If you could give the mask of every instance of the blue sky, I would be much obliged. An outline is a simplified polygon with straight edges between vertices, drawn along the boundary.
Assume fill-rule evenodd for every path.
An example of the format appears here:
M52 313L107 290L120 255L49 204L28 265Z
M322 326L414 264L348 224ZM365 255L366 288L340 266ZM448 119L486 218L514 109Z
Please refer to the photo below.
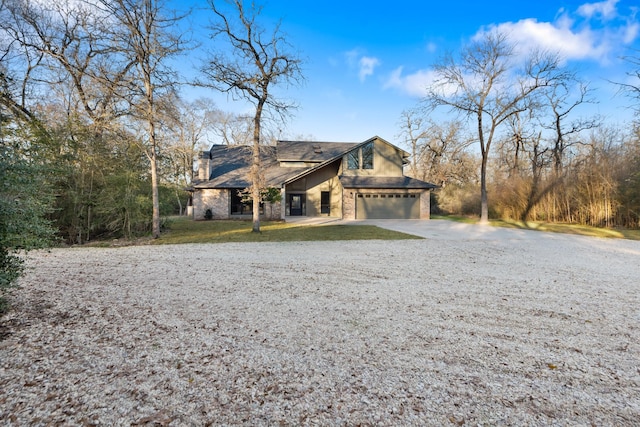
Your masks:
M482 32L494 28L507 32L513 40L525 49L539 47L559 50L571 67L593 88L600 103L593 110L614 121L631 117L629 100L616 94L617 87L607 81L626 81L630 65L619 58L624 55L640 55L640 32L640 6L636 1L610 0L599 2L569 1L427 1L408 1L382 2L339 0L308 2L281 0L264 0L264 19L282 19L282 29L304 62L305 83L300 87L287 89L284 94L298 103L300 107L279 134L282 139L301 138L328 141L361 141L376 135L395 143L400 130L398 123L402 111L416 106L424 89L430 83L430 67L446 52L457 52L461 46ZM224 96L208 93L203 95L213 97L219 109L241 112L246 106L228 101Z

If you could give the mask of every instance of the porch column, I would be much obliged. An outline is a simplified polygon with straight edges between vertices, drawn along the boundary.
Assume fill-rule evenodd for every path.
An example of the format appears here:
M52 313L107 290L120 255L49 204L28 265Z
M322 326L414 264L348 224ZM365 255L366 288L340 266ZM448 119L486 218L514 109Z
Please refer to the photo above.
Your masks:
M280 218L285 221L286 213L286 192L285 190L286 186L282 184L281 191L281 197L282 195L280 206L281 210L280 214Z

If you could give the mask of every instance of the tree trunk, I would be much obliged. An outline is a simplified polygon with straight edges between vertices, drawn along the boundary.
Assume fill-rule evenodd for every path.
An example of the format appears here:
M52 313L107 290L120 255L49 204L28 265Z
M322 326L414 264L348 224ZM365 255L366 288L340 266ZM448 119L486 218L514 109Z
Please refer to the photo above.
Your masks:
M151 147L154 151L152 155L151 166L152 190L152 201L153 205L152 216L152 234L153 238L160 238L160 225L159 202L158 180L157 165L157 157L155 153L155 146Z
M256 111L254 119L253 150L252 148L252 164L250 174L252 193L252 219L253 221L252 232L260 233L260 214L259 210L260 204L260 144L261 116L263 107L265 101L261 99L256 106Z
M487 168L490 144L492 136L492 133L485 144L483 128L483 110L480 109L477 116L478 122L477 124L478 128L478 134L482 158L481 165L481 211L480 224L488 224L488 207L487 182Z
M487 186L486 179L487 173L487 169L488 153L483 150L482 156L481 171L481 211L480 224L488 224L488 205Z
M158 186L159 188L157 165L157 147L155 131L155 123L150 119L149 124L150 150L149 156L151 173L152 197L152 236L155 240L160 237L160 225L159 202L159 195Z

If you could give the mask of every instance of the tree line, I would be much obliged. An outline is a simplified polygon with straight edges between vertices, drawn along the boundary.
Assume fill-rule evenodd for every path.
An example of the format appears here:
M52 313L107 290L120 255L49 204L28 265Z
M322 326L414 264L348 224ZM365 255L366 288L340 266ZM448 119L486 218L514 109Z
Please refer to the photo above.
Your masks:
M441 211L455 214L478 215L483 223L491 217L529 221L574 223L602 227L619 227L636 228L640 226L640 135L638 121L629 123L626 128L607 125L599 115L585 115L586 106L595 103L588 82L583 81L577 72L566 67L558 54L546 51L518 52L518 46L511 43L505 34L491 32L465 46L457 56L446 55L433 68L436 78L427 89L427 94L416 107L403 112L400 123L401 138L411 152L410 173L415 177L438 184L436 204ZM640 71L630 71L637 83L617 84L619 90L630 97L632 109L640 98ZM625 58L632 69L640 64L635 56ZM447 120L438 120L444 113Z

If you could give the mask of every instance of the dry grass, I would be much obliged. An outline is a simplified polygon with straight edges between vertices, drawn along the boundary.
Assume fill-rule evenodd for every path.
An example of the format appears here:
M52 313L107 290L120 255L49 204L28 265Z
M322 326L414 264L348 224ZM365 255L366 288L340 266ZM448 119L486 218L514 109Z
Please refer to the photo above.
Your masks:
M168 230L158 239L151 243L156 244L214 243L270 242L315 241L381 240L396 240L417 239L421 238L412 235L389 230L370 225L300 225L295 223L277 222L261 222L260 233L252 233L252 223L248 221L219 220L213 221L194 221L185 217L175 217L168 222Z
M526 222L511 220L492 219L489 224L497 227L526 229L538 231L578 235L594 237L609 238L617 238L633 240L640 240L640 230L615 229L595 227L575 224L533 222L531 221ZM478 218L474 217L452 216L433 216L433 218L450 220L458 222L474 224L478 222Z

